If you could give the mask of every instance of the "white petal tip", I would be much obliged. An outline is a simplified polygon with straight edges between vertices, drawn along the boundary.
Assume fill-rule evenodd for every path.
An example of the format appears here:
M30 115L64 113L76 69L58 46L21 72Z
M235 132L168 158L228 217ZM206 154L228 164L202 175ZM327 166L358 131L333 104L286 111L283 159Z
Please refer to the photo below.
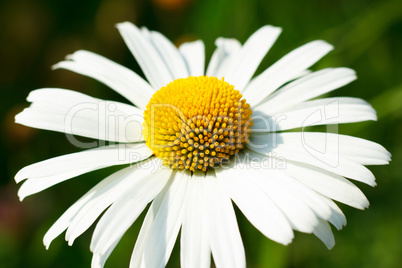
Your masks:
M15 123L19 124L23 124L21 125L25 124L23 123L24 119L23 121L24 116L24 112L27 108L25 109L21 112L19 113L14 117ZM28 98L27 99L28 101Z
M282 30L282 28L280 27L275 26L271 25L266 25L262 27L261 26L260 30L266 30L273 31L273 30L278 32L278 35Z
M312 41L311 43L318 44L326 48L327 51L330 51L334 49L334 46L323 40L314 40L316 41Z
M46 233L43 238L43 243L46 249L48 250L50 246L50 245L55 238L54 233L52 230L52 229L53 228L49 229Z
M73 232L69 231L70 229L71 228L67 229L65 236L65 239L69 246L72 246L74 242L77 237L72 235L71 233Z
M351 204L353 208L359 209L360 210L364 210L369 208L370 204L368 200L366 198L365 200L361 200L360 202L357 201L356 203L352 204ZM346 225L345 223L344 225Z
M334 248L335 244L335 243L331 244L326 245L326 246L328 250L332 250Z
M391 159L392 158L388 157L382 161L378 161L379 165L388 165L390 163Z
M346 67L338 67L336 68L328 68L331 69L336 69L340 72L344 72L347 73L352 76L356 76L357 79L356 73L357 72L353 69Z
M27 179L26 176L25 176L19 172L15 175L14 179L17 184L26 179Z
M50 245L52 241L53 240L51 240L45 235L43 239L43 243L47 251L48 250L49 250Z
M265 236L270 239L272 239L271 240L283 245L286 246L292 243L292 242L294 238L294 234L292 230L291 233L284 235L283 235L280 237L271 237Z
M283 243L279 243L281 244L285 246L286 246L292 243L294 237L291 237L291 238L287 240L282 242Z
M17 193L18 196L21 203L27 196L28 196L33 194L37 192L29 192L29 188L28 190L26 186L25 188L24 186L25 183L21 185Z
M24 184L22 184L17 193L18 196L21 203L27 196L31 195L25 192L27 191L23 189L25 188L24 185Z
M15 182L18 183L22 182L24 180L28 179L29 175L27 171L27 167L29 166L27 166L23 168L18 171L14 177Z
M58 64L55 64L51 66L51 70L54 70L62 68L61 64L60 63L56 63Z
M121 22L116 24L116 28L121 29L119 28L126 27L130 27L134 26L136 29L136 27L133 23L126 21L125 22Z

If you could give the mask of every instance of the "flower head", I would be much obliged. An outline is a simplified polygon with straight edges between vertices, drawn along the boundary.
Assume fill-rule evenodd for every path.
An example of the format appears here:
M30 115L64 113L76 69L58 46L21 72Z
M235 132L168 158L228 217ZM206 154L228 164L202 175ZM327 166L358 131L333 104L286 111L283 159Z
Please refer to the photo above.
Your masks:
M241 94L231 85L214 77L199 76L201 77L191 77L178 79L157 91L150 101L144 113L144 138L148 147L152 149L155 155L163 160L164 164L174 169L185 169L193 171L199 170L206 171L237 153L243 148L251 132L252 121L250 105L243 99Z
M202 41L186 43L177 48L160 33L138 28L127 22L118 25L119 31L145 74L147 81L129 69L88 51L77 51L55 66L97 79L125 97L131 104L100 100L71 90L49 88L34 90L27 96L32 105L16 116L16 122L27 126L78 135L112 142L112 144L50 159L22 168L15 177L17 182L25 180L18 193L21 199L81 174L113 165L131 164L102 180L67 210L46 233L43 243L48 247L53 239L66 230L66 239L70 245L100 217L93 234L90 248L93 253L92 267L102 267L120 239L149 203L151 203L135 245L130 263L130 267L161 267L167 263L180 229L181 263L183 267L209 267L211 252L217 267L245 267L245 254L232 203L232 200L250 222L266 237L285 245L291 242L294 230L314 234L330 249L335 245L330 223L340 230L347 221L334 200L362 210L369 204L365 196L349 179L375 186L375 178L365 165L388 164L391 155L380 145L363 139L333 133L313 132L285 132L289 130L312 126L376 120L376 113L370 105L361 99L342 97L313 99L356 80L355 72L347 68L329 68L313 72L307 69L331 50L332 46L323 41L315 41L299 47L253 78L256 69L280 33L281 28L265 26L256 31L242 46L236 39L218 38L216 42L217 47L205 71L204 45Z

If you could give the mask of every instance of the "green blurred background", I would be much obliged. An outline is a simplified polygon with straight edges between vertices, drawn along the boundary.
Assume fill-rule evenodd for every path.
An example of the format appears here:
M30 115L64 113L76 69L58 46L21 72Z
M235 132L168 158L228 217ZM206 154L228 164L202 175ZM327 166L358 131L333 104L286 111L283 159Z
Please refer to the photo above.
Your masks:
M378 186L373 188L358 183L371 202L370 209L363 212L340 205L349 221L343 231L335 231L336 247L330 251L314 236L298 233L290 246L285 247L267 239L252 227L239 212L238 219L246 250L248 267L402 267L402 136L402 4L400 0L371 1L367 0L315 1L197 0L80 0L59 1L49 0L2 0L0 4L0 30L1 88L0 109L1 116L0 203L0 267L90 267L91 256L89 245L93 227L77 239L73 247L69 247L62 236L55 240L46 252L41 239L46 231L63 212L98 181L112 172L114 168L105 169L73 179L19 202L13 176L20 168L35 162L77 150L59 133L30 129L13 123L15 114L28 105L25 99L30 91L42 87L56 87L73 89L101 98L124 101L121 97L96 81L64 70L51 71L50 67L75 50L84 49L98 53L127 66L142 74L115 28L115 23L127 20L163 33L177 44L190 40L201 39L205 40L207 60L214 50L214 40L219 36L234 37L244 42L249 35L265 24L281 26L284 31L261 65L259 72L292 49L315 39L324 39L335 46L335 50L311 69L346 66L356 70L359 77L357 81L332 93L331 96L352 96L367 99L378 112L378 121L339 126L340 133L354 135L381 143L393 154L392 165L371 168L377 178ZM127 267L143 216L128 231L107 262L105 267ZM176 268L179 264L179 248L177 244L168 266Z

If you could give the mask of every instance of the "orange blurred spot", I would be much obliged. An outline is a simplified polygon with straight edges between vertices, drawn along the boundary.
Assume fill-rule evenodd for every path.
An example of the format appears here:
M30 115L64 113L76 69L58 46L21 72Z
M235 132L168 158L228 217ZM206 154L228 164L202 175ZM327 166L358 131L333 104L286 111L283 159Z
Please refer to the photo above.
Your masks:
M154 5L161 8L171 10L175 10L184 8L189 5L192 1L193 0L153 0Z
M12 236L12 237L21 235L26 221L25 217L26 213L18 199L16 194L17 186L10 182L9 184L0 188L0 235Z

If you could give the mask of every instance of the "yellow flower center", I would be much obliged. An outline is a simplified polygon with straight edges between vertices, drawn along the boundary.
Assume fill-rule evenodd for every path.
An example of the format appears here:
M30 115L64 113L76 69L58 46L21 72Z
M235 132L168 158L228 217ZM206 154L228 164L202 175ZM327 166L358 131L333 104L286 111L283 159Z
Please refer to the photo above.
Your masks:
M244 147L244 143L248 140L253 122L251 117L252 113L250 106L238 91L228 83L215 77L200 76L175 80L159 90L153 95L144 112L144 125L143 135L148 147L152 149L155 155L163 160L164 164L174 169L202 170L206 170L224 162Z

